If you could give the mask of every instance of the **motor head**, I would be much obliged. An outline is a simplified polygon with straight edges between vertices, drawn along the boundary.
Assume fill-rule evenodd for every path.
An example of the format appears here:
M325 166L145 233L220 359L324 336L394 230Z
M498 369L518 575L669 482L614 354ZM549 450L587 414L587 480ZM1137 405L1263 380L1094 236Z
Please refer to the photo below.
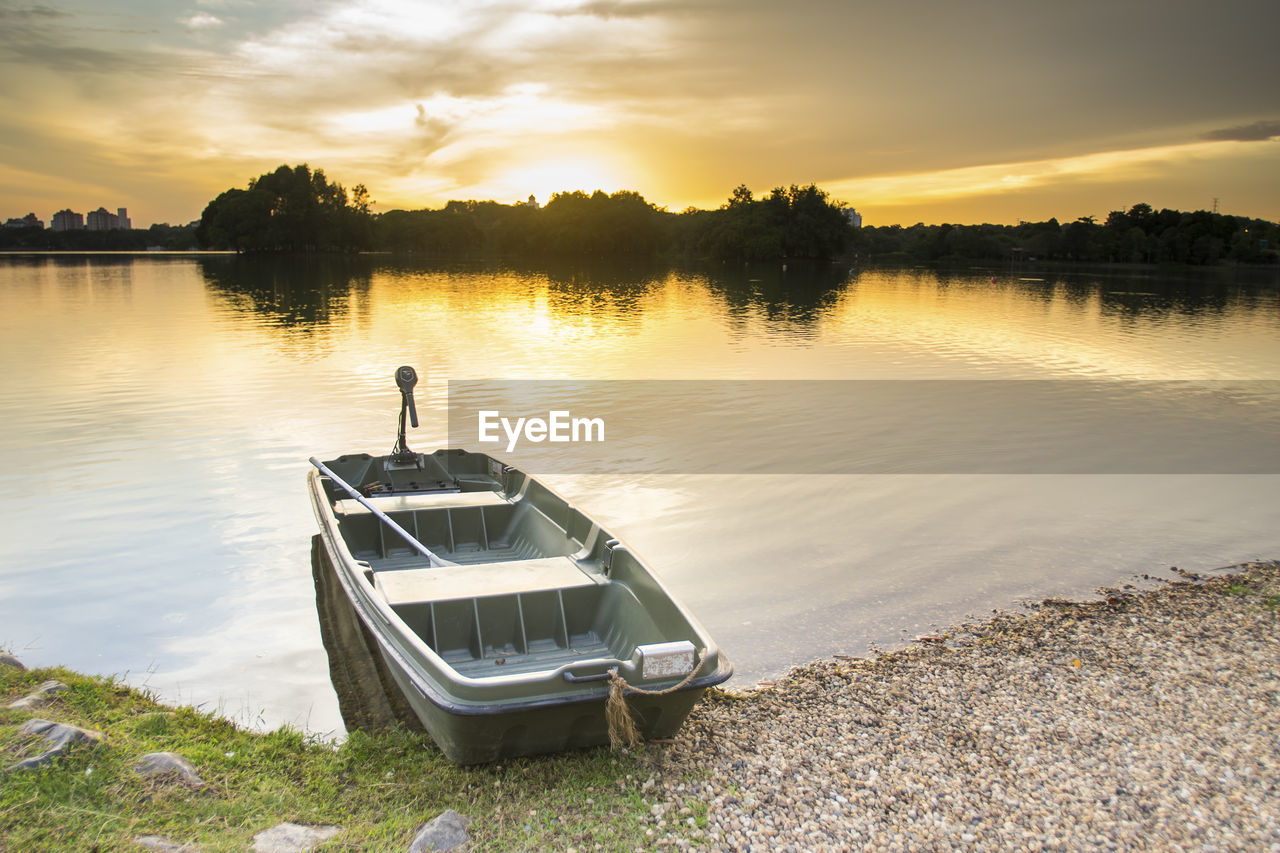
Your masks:
M403 393L411 393L418 380L416 372L412 366L404 365L397 369L395 376L397 384Z
M419 425L413 394L413 388L419 379L413 366L404 365L397 369L395 376L397 384L402 394L402 407L407 408L411 425L416 429Z

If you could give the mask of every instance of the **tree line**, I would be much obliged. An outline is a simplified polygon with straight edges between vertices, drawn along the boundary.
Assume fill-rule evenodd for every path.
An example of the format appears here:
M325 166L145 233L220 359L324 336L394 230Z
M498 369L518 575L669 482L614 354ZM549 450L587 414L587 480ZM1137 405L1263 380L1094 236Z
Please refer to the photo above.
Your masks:
M449 201L442 209L393 210L373 215L367 189L359 184L351 193L304 164L292 167L284 165L251 181L246 189L230 189L208 203L196 232L201 247L249 252L308 251L380 251L442 257L625 257L696 256L724 260L760 260L774 258L832 259L844 253L853 231L841 205L815 186L778 188L759 200L740 186L726 204L714 211L689 210L677 215L655 206L635 191L560 192L542 206L533 201L511 204L488 201Z
M1213 264L1219 263L1280 264L1280 226L1268 221L1201 211L1156 210L1146 203L1110 213L1102 223L1088 216L1064 224L1055 219L1011 225L933 225L852 227L845 206L815 185L779 187L758 198L743 184L718 209L673 213L652 204L635 191L556 192L546 204L451 200L442 209L371 211L369 192L362 184L348 190L307 165L281 166L209 201L195 227L158 225L148 230L55 232L34 228L0 228L1 249L113 249L180 248L230 249L241 253L378 251L445 259L483 257L538 259L570 258L700 259L729 262L801 259L822 261L836 259L891 263L943 263L953 261L1048 261Z
M1273 264L1280 262L1280 227L1269 221L1198 211L1156 210L1146 203L1110 213L1103 223L1087 216L1064 224L1055 220L1007 224L852 227L843 202L834 201L816 185L779 187L758 198L745 186L738 186L719 209L672 212L656 207L635 191L555 193L545 205L488 201L450 201L442 208L369 213L368 191L361 185L351 194L303 166L280 168L251 182L248 190L230 190L208 205L198 233L203 246L247 251L332 248L412 254L443 258L474 257L542 258L565 257L700 259L726 262L795 259L930 263L964 260L1003 261L1013 260L1206 264L1220 263Z
M689 209L676 215L656 208L635 192L558 193L542 208L485 201L450 202L441 210L389 211L374 219L370 247L381 251L446 256L487 254L514 257L567 256L634 256L741 261L836 258L886 263L934 263L956 261L1049 261L1210 265L1219 263L1280 264L1280 226L1271 221L1200 211L1157 210L1142 202L1125 211L1112 211L1102 223L1088 216L1064 224L1055 219L1011 225L935 225L851 227L843 205L815 186L792 186L757 199L741 185L718 210Z
M1017 260L1209 265L1225 262L1248 264L1280 264L1280 226L1270 221L1200 211L1157 210L1142 202L1125 211L1112 211L1102 224L1087 216L1062 225L1056 218L1041 222L1022 222L1016 225L930 225L867 227L858 230L852 247L859 257L874 261L941 262L957 260Z

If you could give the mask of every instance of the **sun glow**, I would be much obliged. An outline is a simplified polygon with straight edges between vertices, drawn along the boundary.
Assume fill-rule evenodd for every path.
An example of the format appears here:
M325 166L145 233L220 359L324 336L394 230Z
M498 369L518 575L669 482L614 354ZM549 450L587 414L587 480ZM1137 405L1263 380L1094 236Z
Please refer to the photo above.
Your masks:
M601 156L554 158L519 164L501 173L489 186L497 199L522 199L533 194L540 203L545 203L554 193L580 190L590 193L598 189L611 193L625 188L621 169Z

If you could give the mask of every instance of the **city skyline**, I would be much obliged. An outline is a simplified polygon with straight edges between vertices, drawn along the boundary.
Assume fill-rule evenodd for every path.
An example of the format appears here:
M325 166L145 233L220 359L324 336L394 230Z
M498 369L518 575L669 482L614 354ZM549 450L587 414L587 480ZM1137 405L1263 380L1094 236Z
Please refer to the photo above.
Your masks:
M717 207L742 182L759 194L781 185L814 183L861 211L867 225L1097 218L1143 201L1157 208L1202 209L1280 220L1280 96L1275 92L1272 38L1280 13L1274 3L1232 0L1211 8L1181 0L1149 7L1095 2L1048 6L997 0L964 6L931 2L801 4L579 0L466 4L353 0L306 5L201 0L178 6L142 0L104 4L65 0L35 4L0 0L0 64L11 82L0 95L0 203L5 217L34 212L43 218L80 197L117 198L138 224L191 222L219 192L283 164L308 163L344 186L367 185L378 209L440 207L450 199L545 200L555 191L629 189L666 208Z

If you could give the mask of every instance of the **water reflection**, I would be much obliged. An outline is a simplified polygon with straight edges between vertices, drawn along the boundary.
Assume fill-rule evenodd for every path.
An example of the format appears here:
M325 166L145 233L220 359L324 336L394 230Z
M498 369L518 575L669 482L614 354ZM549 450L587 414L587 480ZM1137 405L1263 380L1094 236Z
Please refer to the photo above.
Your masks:
M1219 283L1197 286L1187 282L1176 281L1110 282L1098 284L1103 312L1129 318L1143 317L1160 318L1175 315L1188 318L1202 315L1221 315L1234 310L1253 311L1274 298L1274 291L1268 288L1240 286Z
M259 315L275 325L291 329L305 329L329 324L344 316L355 302L366 301L377 262L366 256L329 256L303 255L280 257L230 255L201 258L198 263L208 287L235 310Z
M1221 270L1168 276L1081 272L1032 274L1026 270L1015 271L863 270L828 264L768 264L678 268L654 264L622 264L604 261L518 266L487 264L433 264L422 260L370 256L310 257L217 256L200 258L197 263L210 291L235 312L252 313L285 330L329 327L351 315L361 318L377 309L413 312L437 302L462 324L462 314L484 311L508 324L545 313L560 319L589 318L594 334L609 330L611 322L633 325L646 315L662 312L664 301L686 313L715 313L735 338L764 334L808 340L855 314L884 313L885 282L891 282L907 327L922 320L922 307L948 311L948 324L958 320L950 311L962 303L979 323L983 313L1005 320L1015 304L1025 320L1035 304L1045 308L1044 321L1056 323L1052 313L1065 306L1125 325L1137 320L1156 324L1172 318L1195 320L1275 310L1276 290L1272 279L1245 276L1245 283L1223 278ZM84 268L84 280L113 278L105 267L115 266L126 283L134 258L108 257L39 259L39 262ZM692 286L711 302L684 294L672 300L673 290ZM76 281L64 268L58 278L64 285ZM916 295L913 304L901 304L902 296Z
M739 319L758 315L768 322L798 327L811 327L834 309L845 290L852 284L856 286L857 273L846 267L827 264L791 263L787 264L728 265L702 273L701 278L708 290L723 302L729 314Z
M64 255L0 253L0 273L8 287L41 288L55 288L75 300L80 294L93 291L127 293L131 286L135 260L133 256L108 254Z
M399 728L426 731L391 676L372 636L359 618L344 591L325 550L321 536L312 536L311 563L321 637L328 658L330 678L337 696L342 719L347 732L358 730L373 733Z
M572 313L599 313L620 318L635 314L641 310L643 301L663 285L668 277L668 269L658 264L623 264L598 261L590 263L544 265L535 269L519 270L518 274L533 274L544 278L547 284L549 303L554 308Z
M624 319L645 310L645 301L675 281L699 283L734 317L761 316L765 321L810 327L831 311L855 274L849 268L824 264L808 264L700 267L684 270L657 263L637 264L602 261L518 266L491 264L438 264L406 258L348 257L269 257L236 255L200 258L199 267L209 288L234 310L255 313L285 328L326 325L344 316L354 304L367 304L371 289L378 286L418 297L425 291L447 291L463 281L472 294L489 290L494 283L515 284L502 294L510 299L528 295L530 285L545 295L552 309L571 314L591 314Z

